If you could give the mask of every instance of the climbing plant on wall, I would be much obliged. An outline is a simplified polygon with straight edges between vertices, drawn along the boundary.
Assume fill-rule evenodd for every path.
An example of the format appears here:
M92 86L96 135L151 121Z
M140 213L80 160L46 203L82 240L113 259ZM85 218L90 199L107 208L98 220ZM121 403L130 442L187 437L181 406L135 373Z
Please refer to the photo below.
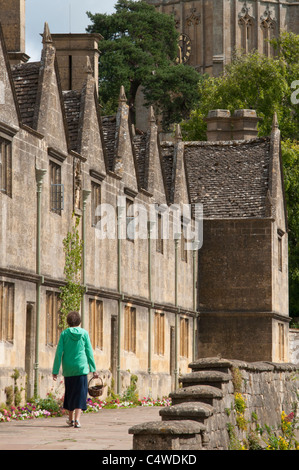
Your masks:
M80 237L78 229L80 218L73 215L75 219L74 225L63 240L63 244L65 256L65 261L64 272L66 279L66 285L60 288L60 297L61 301L60 314L60 327L64 330L67 326L66 317L70 311L79 311L81 302L84 292L84 288L81 284L81 275L82 261L83 243Z

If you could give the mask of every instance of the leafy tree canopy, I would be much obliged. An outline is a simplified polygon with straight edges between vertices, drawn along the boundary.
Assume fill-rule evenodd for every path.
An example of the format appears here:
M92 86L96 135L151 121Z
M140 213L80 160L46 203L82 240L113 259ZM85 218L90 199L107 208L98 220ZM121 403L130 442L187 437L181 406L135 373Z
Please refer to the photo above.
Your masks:
M282 56L275 58L268 58L256 52L245 55L240 53L236 55L231 63L226 66L224 74L218 77L207 77L199 83L199 104L191 113L190 119L184 122L182 126L187 140L206 140L206 126L205 119L209 111L213 109L229 109L232 113L237 109L255 109L261 120L259 124L259 135L264 136L270 134L274 112L277 113L282 138L298 139L299 125L299 112L298 105L293 104L291 98L293 91L292 86L298 63L287 64ZM299 77L299 69L297 77Z
M106 114L114 113L118 105L118 100L121 84L125 87L129 105L134 119L134 106L137 91L141 85L147 105L153 105L157 113L162 114L164 127L186 118L189 112L195 105L198 94L197 89L197 84L201 77L193 68L176 63L178 51L178 34L175 28L173 18L168 15L160 13L154 7L142 1L118 0L113 15L87 13L92 23L88 26L87 31L100 33L103 37L99 45L100 50L99 69L99 98Z

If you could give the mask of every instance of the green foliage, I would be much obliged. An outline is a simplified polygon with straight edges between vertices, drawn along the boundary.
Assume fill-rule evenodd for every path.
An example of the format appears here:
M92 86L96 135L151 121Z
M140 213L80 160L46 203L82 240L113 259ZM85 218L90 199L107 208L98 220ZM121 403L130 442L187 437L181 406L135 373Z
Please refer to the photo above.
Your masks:
M230 423L227 424L227 428L230 442L229 447L230 450L299 450L299 444L296 438L296 433L298 421L297 416L297 410L298 404L294 403L292 406L293 411L288 415L282 410L280 423L275 428L266 424L262 426L258 423L258 419L256 413L252 412L252 420L250 424L249 420L244 427L244 419L240 426L240 411L236 410L237 414L236 419L237 427ZM245 436L241 441L238 437L238 429L242 431L247 431ZM239 396L239 401L242 400ZM235 401L235 408L236 406L236 399Z
M5 386L6 402L6 406L9 407L13 405L14 401L14 397L13 386L7 386L6 388Z
M52 413L61 413L61 404L54 396L48 395L47 398L40 398L35 401L35 404L38 409L40 409L48 411Z
M9 386L5 388L6 400L6 405L9 406L19 406L22 400L21 391L22 393L23 388L19 389L17 382L20 376L20 371L19 373L18 369L14 369L14 372L11 377L14 381L14 385L13 386Z
M235 396L235 406L234 404L235 410L239 413L244 413L246 408L246 402L244 398L241 393L236 393Z
M295 317L299 317L299 142L295 142L288 139L284 142L282 142L282 156L284 168L284 176L286 197L286 201L288 212L288 225L289 231L288 235L289 239L289 281L290 311L291 316Z
M190 140L206 140L206 124L205 119L211 109L228 109L232 113L238 109L255 109L261 119L259 123L259 135L270 135L273 116L276 111L282 133L286 135L294 135L294 124L292 118L291 106L285 106L291 95L291 89L284 72L285 67L280 61L262 56L257 51L247 55L237 54L231 64L227 65L224 74L218 77L206 77L199 85L200 104L191 114L190 119L182 124L184 138Z
M235 393L241 393L242 389L243 379L242 374L239 368L235 367L233 367L232 370L232 381Z
M241 443L236 436L235 430L234 426L230 423L227 423L227 429L229 437L229 450L242 450L242 445Z
M158 12L153 5L149 5L144 1L118 0L113 15L87 13L92 24L88 26L87 31L100 33L103 37L100 43L99 74L99 94L100 102L103 108L103 114L115 113L117 109L120 86L124 86L131 112L131 117L134 123L136 93L141 85L145 94L147 103L153 105L158 113L162 113L164 127L186 118L188 113L195 105L197 97L197 83L201 76L191 67L176 67L175 62L178 51L178 34L176 30L173 17Z
M82 253L83 249L83 244L80 238L78 227L80 221L79 217L75 217L75 223L71 231L69 231L63 242L65 257L65 263L64 272L66 279L66 285L60 288L60 297L61 301L60 316L60 326L63 330L67 327L66 318L69 312L74 310L79 311L81 302L84 292L84 288L81 284Z
M137 385L138 377L135 375L131 375L130 380L130 386L127 388L122 397L123 400L133 402L131 403L137 404L138 402L138 398Z

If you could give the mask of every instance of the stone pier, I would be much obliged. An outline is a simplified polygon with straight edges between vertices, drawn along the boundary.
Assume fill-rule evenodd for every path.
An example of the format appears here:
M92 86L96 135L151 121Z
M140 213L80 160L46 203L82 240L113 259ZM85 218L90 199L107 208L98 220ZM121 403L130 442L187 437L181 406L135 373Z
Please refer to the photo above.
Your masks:
M190 364L192 372L180 377L180 388L169 395L173 404L160 410L161 421L144 423L130 428L128 433L133 434L133 450L228 450L231 446L231 434L228 429L233 430L235 438L241 442L246 437L249 430L255 429L256 424L272 426L276 429L279 425L282 411L288 414L292 411L293 406L297 399L298 383L298 367L293 364L277 364L264 362L248 363L241 361L216 358L204 358ZM243 411L235 405L237 397L244 406Z

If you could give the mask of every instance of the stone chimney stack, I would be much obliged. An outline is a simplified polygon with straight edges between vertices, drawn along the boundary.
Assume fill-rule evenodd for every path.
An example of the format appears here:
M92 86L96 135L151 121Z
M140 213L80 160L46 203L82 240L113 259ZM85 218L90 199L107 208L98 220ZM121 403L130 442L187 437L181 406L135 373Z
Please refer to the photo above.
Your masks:
M233 130L233 136L234 140L248 140L257 137L258 133L257 124L260 119L258 118L255 110L247 109L235 110L232 120Z
M236 110L232 117L229 110L216 109L209 112L208 116L206 120L207 124L207 137L208 141L219 141L242 140L249 140L257 137L258 133L257 125L259 120L255 110L247 109Z
M208 141L227 141L232 140L233 135L232 134L232 123L231 114L229 110L216 109L210 111L206 120L207 124L207 135Z
M98 61L99 53L98 44L102 38L101 34L93 33L89 34L81 33L76 34L52 34L53 42L55 46L62 89L63 91L72 90L81 90L86 78L86 57L89 57L93 75L95 80L96 86L98 86Z
M0 0L0 21L2 28L7 51L8 51L9 60L11 64L18 64L27 62L29 59L25 52L25 0Z

